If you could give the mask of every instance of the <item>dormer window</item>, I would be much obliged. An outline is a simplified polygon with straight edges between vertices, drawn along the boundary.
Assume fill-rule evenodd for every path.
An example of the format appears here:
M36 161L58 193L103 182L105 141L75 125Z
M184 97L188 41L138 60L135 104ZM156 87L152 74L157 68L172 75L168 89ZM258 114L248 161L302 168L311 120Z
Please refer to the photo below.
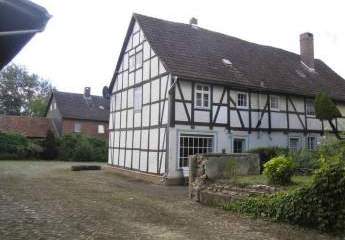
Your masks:
M210 106L210 88L208 85L200 84L196 84L195 91L195 102L196 108L204 108L208 109Z

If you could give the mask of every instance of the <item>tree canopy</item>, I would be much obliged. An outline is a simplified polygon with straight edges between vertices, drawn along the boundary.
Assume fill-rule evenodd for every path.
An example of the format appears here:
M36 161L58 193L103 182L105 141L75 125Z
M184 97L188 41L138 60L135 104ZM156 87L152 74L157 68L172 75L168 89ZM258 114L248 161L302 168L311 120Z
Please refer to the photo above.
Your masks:
M340 117L341 115L340 111L338 109L335 104L329 96L325 93L321 93L317 95L315 99L315 109L316 117L321 120L326 120L330 121L335 118Z
M7 67L2 71L0 73L0 114L15 115L43 116L47 105L49 94L53 88L51 84L47 80L43 79L36 74L29 73L25 67L18 65L12 64Z

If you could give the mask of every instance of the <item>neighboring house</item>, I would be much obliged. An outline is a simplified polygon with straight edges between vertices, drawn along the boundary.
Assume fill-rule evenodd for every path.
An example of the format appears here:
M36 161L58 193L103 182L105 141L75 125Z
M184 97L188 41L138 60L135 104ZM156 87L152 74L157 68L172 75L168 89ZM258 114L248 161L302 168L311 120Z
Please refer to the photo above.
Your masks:
M111 108L109 128L109 164L138 172L160 175L172 179L188 175L188 155L221 151L240 153L256 147L274 146L289 147L292 151L305 147L311 149L315 148L324 133L331 131L329 124L316 119L313 100L316 94L323 91L330 95L337 103L343 116L345 112L345 81L324 63L320 60L314 58L312 33L305 33L300 35L301 55L272 47L256 44L198 27L196 19L192 19L190 24L177 23L140 15L133 14L110 87L111 95ZM344 117L333 121L339 130L344 130Z
M47 22L51 16L49 14L44 8L38 5L26 0L1 0L0 3L0 70L9 62L13 59L18 52L25 46L36 33L43 31Z
M0 115L0 132L11 133L17 133L29 138L39 138L41 139L46 137L48 130L52 129L51 123L50 123L49 119L42 117L17 116L12 116Z
M109 100L105 97L91 95L89 86L85 90L84 94L68 93L67 92L53 91L50 97L46 113L46 117L52 120L51 122L56 134L59 136L72 133L79 133L94 137L102 138L107 140L108 138L109 105Z

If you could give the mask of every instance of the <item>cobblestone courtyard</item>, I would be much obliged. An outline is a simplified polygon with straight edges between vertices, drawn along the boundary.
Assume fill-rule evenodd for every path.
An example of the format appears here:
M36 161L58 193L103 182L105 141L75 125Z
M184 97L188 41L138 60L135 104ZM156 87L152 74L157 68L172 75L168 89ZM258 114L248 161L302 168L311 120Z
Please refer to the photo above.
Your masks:
M205 207L188 200L186 187L168 187L153 185L118 176L109 170L95 171L73 172L69 170L71 163L57 162L30 162L0 161L0 240L13 239L62 239L66 240L83 239L295 239L329 239L331 238L313 231L268 222L261 220L255 220L230 214L219 209Z

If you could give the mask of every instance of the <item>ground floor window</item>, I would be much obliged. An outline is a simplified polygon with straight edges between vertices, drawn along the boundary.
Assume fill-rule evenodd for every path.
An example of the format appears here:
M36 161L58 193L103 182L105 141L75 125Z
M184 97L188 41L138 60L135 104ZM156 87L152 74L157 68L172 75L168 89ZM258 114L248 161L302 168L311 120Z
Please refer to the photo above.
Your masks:
M300 139L297 137L290 137L289 140L289 150L293 152L295 152L299 150L300 148Z
M81 131L81 123L79 122L75 122L74 125L74 132L76 133L80 133Z
M98 125L98 133L100 134L104 134L105 133L105 129L104 125Z
M188 167L188 156L194 155L200 153L208 153L213 152L213 143L214 139L213 135L199 135L181 134L180 136L179 157L179 166L182 167Z
M308 136L310 137L307 137L307 148L310 150L315 150L316 148L317 143L316 141L316 137L312 136Z
M233 141L233 152L236 153L242 153L246 151L246 140L243 138L234 138Z

